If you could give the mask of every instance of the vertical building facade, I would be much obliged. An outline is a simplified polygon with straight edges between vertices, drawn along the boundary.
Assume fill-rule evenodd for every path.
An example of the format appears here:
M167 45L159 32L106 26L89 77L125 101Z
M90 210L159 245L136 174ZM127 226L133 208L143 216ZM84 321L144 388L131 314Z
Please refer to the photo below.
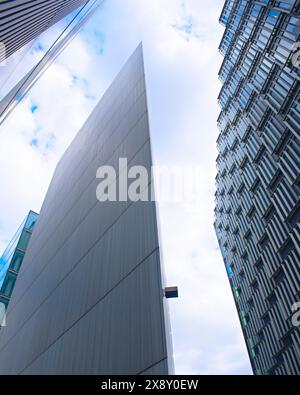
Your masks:
M77 8L87 3L87 0L16 0L12 1L0 1L0 43L5 45L0 47L0 62L12 55L12 54L25 45Z
M162 280L155 202L133 201L100 202L95 195L100 181L95 178L100 166L112 166L116 171L116 182L127 176L124 168L119 169L119 158L128 158L128 169L135 165L144 166L149 172L152 164L142 46L140 45L103 97L64 155L56 170L41 211L7 314L7 325L0 333L0 374L166 374L170 371L171 351Z
M300 329L293 325L293 306L300 301L300 85L300 73L295 44L300 41L300 0L277 1L273 0L226 0L220 20L226 28L219 50L225 56L219 75L223 85L219 98L221 111L218 121L220 132L218 143L219 155L217 161L218 168L215 217L215 228L231 285L253 368L254 374L300 374Z
M7 247L4 253L0 259L0 304L2 313L6 311L21 267L33 230L37 220L38 215L31 210ZM0 314L0 325L3 318Z

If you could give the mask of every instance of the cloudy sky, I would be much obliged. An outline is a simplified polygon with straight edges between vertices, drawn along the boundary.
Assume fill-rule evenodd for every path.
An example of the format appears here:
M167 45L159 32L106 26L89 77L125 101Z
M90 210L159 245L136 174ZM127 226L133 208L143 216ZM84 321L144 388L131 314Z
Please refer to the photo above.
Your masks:
M220 87L217 75L222 59L218 52L218 45L224 29L217 22L224 0L106 0L93 18L33 89L29 97L13 113L0 129L0 254L3 250L30 208L39 212L57 162L117 73L138 44L143 40L154 160L156 165L171 165L192 166L198 169L199 188L193 202L159 204L161 235L165 267L168 283L179 287L180 298L170 304L176 374L252 374L231 292L213 228L214 216L215 167L218 111L217 98ZM5 67L0 67L0 96L4 95L17 79L37 61L56 38L67 21L63 21L12 58Z

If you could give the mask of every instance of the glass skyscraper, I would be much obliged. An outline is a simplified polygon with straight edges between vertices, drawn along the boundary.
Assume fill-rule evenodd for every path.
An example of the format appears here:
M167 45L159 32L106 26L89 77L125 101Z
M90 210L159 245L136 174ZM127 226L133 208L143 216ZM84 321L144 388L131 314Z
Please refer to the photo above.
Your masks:
M218 121L219 131L217 168L218 166L215 218L215 228L231 285L253 368L254 374L300 374L300 331L293 323L293 306L300 301L300 85L300 71L295 44L300 41L300 0L277 1L273 0L226 0L220 19L226 30L220 45L220 51L224 57L219 76L223 84L219 97L221 111Z
M75 24L71 24L70 28L65 33L56 43L51 46L40 61L34 65L32 69L18 82L15 85L8 93L1 98L0 103L0 127L8 115L12 113L13 109L19 104L30 91L35 84L69 43L73 40L75 36L86 23L95 13L101 3L98 1L94 1L84 11L83 16L80 11L80 18ZM79 10L83 12L83 7ZM1 53L1 46L0 51Z
M5 49L2 45L0 47L0 62L7 58L19 49L31 41L60 20L77 8L86 4L88 0L12 0L0 2L0 18L1 22L0 29L0 43L5 45Z
M18 276L24 257L26 251L35 225L39 214L30 211L11 241L0 259L0 306L5 308L1 308L1 312L6 311ZM2 318L0 315L0 323L2 322Z

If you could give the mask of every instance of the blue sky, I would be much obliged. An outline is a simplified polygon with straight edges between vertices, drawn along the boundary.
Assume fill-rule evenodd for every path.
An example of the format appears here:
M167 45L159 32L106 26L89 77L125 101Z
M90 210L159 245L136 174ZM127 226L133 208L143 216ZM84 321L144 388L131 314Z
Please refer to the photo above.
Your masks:
M213 229L213 217L217 151L216 144L218 133L216 121L219 112L217 98L220 87L217 75L222 59L217 48L224 30L217 22L224 0L185 0L106 0L95 16L33 89L29 97L14 112L0 130L0 246L1 252L30 209L39 211L57 162L119 70L138 44L143 40L154 160L157 165L197 166L202 188L198 191L197 204L159 204L161 235L166 273L169 285L179 285L180 298L171 302L170 308L176 370L180 374L250 374L251 370L226 274ZM0 87L9 75L10 79L2 89L1 94L5 93L17 78L24 74L53 42L63 27L65 21L52 28L37 41L25 48L0 69Z

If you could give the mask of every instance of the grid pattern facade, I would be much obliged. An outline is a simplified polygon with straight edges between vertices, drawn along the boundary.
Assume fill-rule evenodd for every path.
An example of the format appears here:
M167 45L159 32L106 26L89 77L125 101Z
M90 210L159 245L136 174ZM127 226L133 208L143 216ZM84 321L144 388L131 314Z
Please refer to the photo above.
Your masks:
M172 355L169 351L168 333L161 267L155 203L151 201L98 201L96 193L100 180L95 179L99 166L112 166L116 171L116 182L126 174L124 169L119 169L119 158L128 158L128 167L143 166L150 172L152 163L142 46L132 56L98 104L64 155L57 167L28 248L6 317L7 325L0 333L0 374L168 374Z
M300 300L300 82L300 70L293 61L294 44L300 40L300 0L278 1L270 0L226 0L220 20L226 29L219 48L224 57L219 76L223 84L219 97L221 111L218 121L220 132L217 144L219 153L217 163L218 168L215 216L215 228L233 292L254 373L259 374L300 374L300 330L292 325L292 306Z
M12 1L0 1L0 43L5 44L5 53L0 53L0 62L12 55L12 54L38 36L43 32L77 8L87 3L87 0L16 0Z

